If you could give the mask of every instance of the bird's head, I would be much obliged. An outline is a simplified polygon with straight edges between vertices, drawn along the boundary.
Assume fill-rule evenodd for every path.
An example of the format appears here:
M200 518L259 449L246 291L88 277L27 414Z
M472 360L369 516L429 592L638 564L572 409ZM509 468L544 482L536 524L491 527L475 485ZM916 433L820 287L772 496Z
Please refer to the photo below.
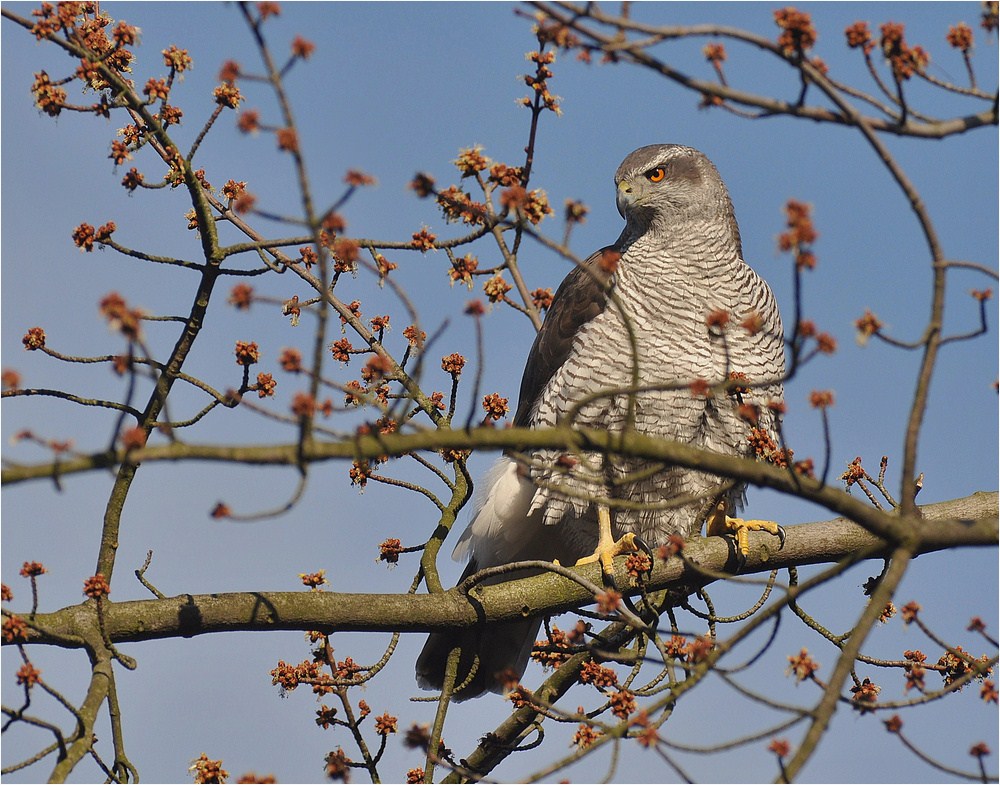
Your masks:
M620 165L615 175L617 210L627 222L627 233L637 236L651 232L655 233L676 231L687 221L716 222L726 230L738 232L727 190L715 167L704 154L692 148L674 144L662 144L642 147L629 154Z

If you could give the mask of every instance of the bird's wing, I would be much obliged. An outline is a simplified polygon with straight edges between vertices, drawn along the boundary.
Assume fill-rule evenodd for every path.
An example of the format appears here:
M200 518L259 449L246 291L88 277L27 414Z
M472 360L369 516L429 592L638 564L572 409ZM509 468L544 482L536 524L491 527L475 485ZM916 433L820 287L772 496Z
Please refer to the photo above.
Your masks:
M607 305L609 288L613 283L614 262L619 252L612 245L597 251L567 275L556 292L543 324L536 336L527 359L521 382L518 405L513 424L519 428L528 425L539 396L550 378L569 356L576 336L582 326L600 314Z

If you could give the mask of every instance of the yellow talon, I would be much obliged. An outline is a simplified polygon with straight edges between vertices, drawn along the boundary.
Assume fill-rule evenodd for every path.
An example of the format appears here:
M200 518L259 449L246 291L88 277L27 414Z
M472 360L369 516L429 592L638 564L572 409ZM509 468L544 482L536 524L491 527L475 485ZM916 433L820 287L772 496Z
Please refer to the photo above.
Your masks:
M746 559L749 554L749 531L764 531L778 537L780 542L780 547L784 547L785 533L782 527L776 522L765 520L747 520L731 517L725 514L725 503L721 501L708 523L707 530L707 536L724 536L728 534L733 535L736 543L737 551L741 558Z
M595 552L578 560L575 566L587 564L597 561L601 564L603 575L609 579L613 579L615 572L613 560L618 555L626 553L633 553L639 550L634 533L627 533L617 541L613 540L609 509L603 506L598 506L599 540Z

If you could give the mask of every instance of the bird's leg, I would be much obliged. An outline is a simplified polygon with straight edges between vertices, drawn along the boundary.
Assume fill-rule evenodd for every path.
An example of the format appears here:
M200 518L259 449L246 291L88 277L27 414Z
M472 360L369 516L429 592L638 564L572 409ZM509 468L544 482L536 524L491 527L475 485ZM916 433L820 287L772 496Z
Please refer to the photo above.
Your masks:
M731 517L726 514L726 503L724 499L717 504L715 509L709 518L706 530L707 536L722 536L731 535L735 540L737 556L744 563L749 554L749 531L765 531L779 538L779 549L783 547L785 542L785 533L783 528L776 522L764 520L747 520Z
M613 579L615 573L613 561L615 556L625 553L632 553L640 550L640 542L634 533L628 532L616 542L613 538L611 528L610 509L606 506L598 504L597 508L599 529L599 540L594 553L579 560L575 566L579 566L597 561L601 564L603 574L606 578Z

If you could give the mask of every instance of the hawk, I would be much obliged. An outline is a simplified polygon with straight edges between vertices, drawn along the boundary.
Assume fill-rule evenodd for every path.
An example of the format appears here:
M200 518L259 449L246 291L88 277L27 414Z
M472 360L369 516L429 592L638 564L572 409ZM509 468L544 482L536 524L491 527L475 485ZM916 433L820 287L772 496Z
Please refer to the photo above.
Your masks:
M618 211L627 222L619 238L574 268L561 283L527 357L514 425L540 429L566 423L618 433L626 428L727 455L755 456L755 442L778 444L778 403L783 399L784 343L779 311L769 286L743 260L739 229L728 192L716 168L704 154L687 146L664 144L643 147L627 155L615 174ZM473 518L454 550L455 559L470 559L463 578L487 567L531 559L559 560L563 565L599 560L606 576L613 575L613 555L634 548L636 536L653 548L674 535L693 537L707 521L709 533L735 533L740 552L745 555L749 528L784 535L775 523L727 517L743 504L745 486L696 469L653 463L644 459L538 449L499 458L480 485ZM427 689L441 689L448 653L462 646L454 699L463 701L488 691L503 692L505 681L523 674L541 620L529 619L460 631L431 633L416 664L418 684Z

